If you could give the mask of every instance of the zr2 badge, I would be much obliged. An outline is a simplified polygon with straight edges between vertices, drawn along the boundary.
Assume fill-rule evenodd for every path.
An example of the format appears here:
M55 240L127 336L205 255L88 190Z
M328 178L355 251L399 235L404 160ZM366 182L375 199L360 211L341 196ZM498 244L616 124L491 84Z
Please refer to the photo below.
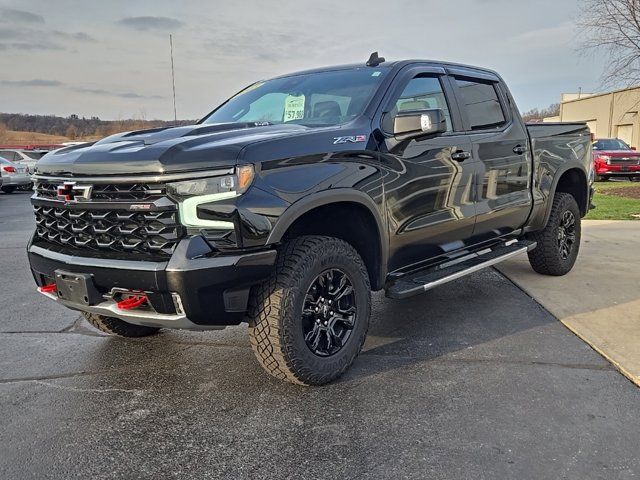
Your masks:
M350 136L334 137L333 142L334 145L340 144L353 143L359 143L366 142L366 135L358 135L354 136Z

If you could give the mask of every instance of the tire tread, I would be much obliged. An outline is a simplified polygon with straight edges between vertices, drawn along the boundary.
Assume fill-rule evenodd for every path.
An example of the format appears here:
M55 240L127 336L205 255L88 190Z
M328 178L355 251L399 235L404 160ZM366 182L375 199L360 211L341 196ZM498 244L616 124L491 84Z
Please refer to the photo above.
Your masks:
M571 270L576 259L580 241L580 214L578 206L573 196L569 193L559 192L554 197L550 216L544 229L534 232L530 236L531 239L537 242L537 247L527 253L531 267L538 273L546 275L559 276L566 274ZM572 211L576 218L576 233L577 237L575 249L575 253L572 252L572 261L567 263L560 258L557 246L556 227L560 220L560 215L568 209Z
M276 378L300 385L318 385L326 383L340 376L350 367L358 354L349 359L332 372L316 372L307 367L297 353L291 335L282 325L282 319L287 310L293 308L295 296L298 292L301 273L307 269L327 251L336 252L347 257L358 265L370 291L368 273L359 255L348 243L332 237L318 236L302 236L285 243L279 252L274 273L271 278L253 289L249 302L248 315L250 343L258 361L265 371ZM366 334L365 328L358 351L364 342Z

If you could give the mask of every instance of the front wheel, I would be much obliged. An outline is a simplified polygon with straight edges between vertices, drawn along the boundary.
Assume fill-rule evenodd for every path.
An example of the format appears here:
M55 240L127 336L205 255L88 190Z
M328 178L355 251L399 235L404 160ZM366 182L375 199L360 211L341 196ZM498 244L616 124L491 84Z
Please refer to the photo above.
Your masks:
M640 182L640 176L636 176L638 175L634 176L630 176L629 179L630 181L635 182Z
M270 279L252 290L248 312L249 331L252 348L261 366L271 375L277 378L301 385L322 385L338 378L349 368L361 350L368 329L371 306L371 296L369 278L365 265L356 250L349 244L336 238L319 236L305 236L296 238L285 244L279 252L275 270Z
M609 181L609 177L608 176L596 175L595 180L597 182L605 182Z
M544 229L533 233L530 238L538 243L536 247L528 253L530 264L535 271L541 274L557 276L565 275L573 268L578 254L581 236L581 220L579 207L573 196L567 193L557 193L554 198L552 208L548 222Z

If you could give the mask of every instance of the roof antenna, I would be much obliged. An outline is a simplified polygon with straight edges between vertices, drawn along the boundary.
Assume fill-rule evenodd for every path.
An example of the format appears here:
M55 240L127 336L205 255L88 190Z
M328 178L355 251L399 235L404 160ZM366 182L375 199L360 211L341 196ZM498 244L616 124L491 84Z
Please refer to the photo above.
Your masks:
M377 66L381 63L385 62L385 58L384 57L380 57L378 56L378 52L376 51L371 54L366 64L366 66L372 67L376 67Z

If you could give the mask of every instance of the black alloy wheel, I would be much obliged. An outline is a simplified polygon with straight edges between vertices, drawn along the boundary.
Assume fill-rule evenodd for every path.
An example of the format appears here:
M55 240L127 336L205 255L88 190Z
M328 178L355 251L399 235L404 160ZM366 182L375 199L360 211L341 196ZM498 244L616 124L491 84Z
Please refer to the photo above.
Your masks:
M356 304L355 293L352 282L344 271L334 268L323 272L314 279L306 294L302 314L303 329L305 342L309 349L315 354L322 357L329 357L339 352L348 341L355 326L356 312Z
M576 220L575 216L571 211L567 210L563 214L560 224L558 227L558 234L557 236L559 252L562 259L565 260L571 255L572 249L576 241Z

